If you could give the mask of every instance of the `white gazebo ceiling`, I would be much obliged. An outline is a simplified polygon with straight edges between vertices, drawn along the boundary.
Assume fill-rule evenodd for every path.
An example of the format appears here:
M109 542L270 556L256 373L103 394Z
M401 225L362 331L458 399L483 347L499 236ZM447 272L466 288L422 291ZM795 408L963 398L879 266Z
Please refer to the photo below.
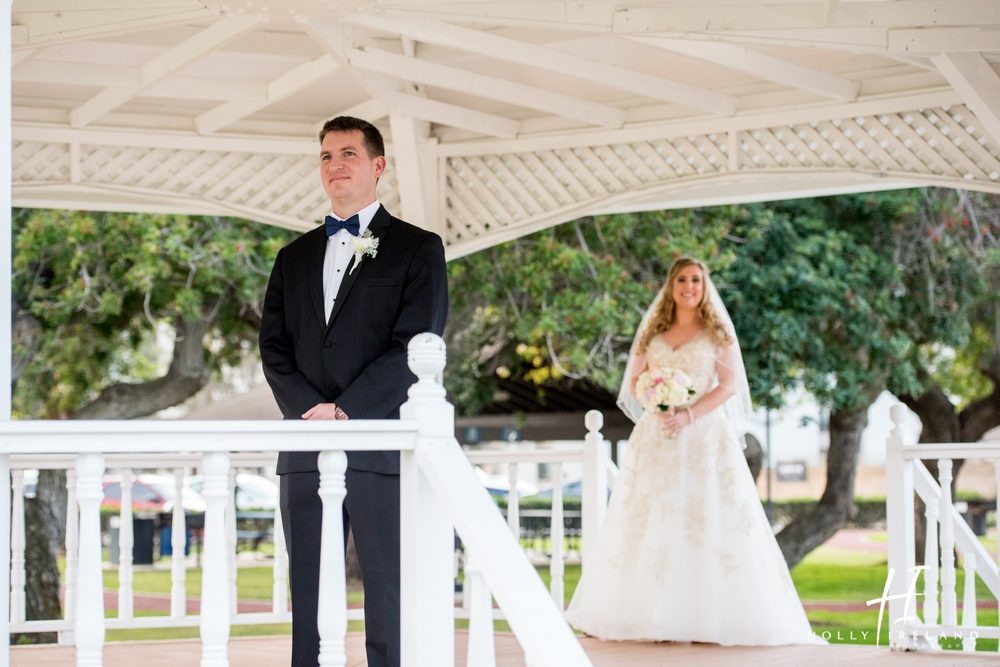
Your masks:
M312 0L15 0L13 7L13 193L16 206L229 214L298 229L310 228L328 207L318 180L316 132L323 119L343 113L376 121L390 141L392 163L379 194L390 209L443 235L451 258L585 214L930 184L1000 192L1000 0L870 0L476 1L402 0L395 2Z

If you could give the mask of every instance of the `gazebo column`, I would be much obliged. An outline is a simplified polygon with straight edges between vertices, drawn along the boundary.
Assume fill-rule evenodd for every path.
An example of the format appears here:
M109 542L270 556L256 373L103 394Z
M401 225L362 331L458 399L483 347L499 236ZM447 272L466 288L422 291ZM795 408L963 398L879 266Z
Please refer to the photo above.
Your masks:
M391 113L389 117L392 139L394 165L402 210L398 214L407 221L434 232L445 238L445 221L442 215L443 207L440 200L444 189L441 179L440 161L437 152L437 140L429 137L429 123L398 113Z
M11 178L5 178L0 184L0 274L6 287L0 290L0 421L11 421L12 361L12 261ZM10 526L11 508L10 479L10 459L4 447L0 444L0 591L10 594ZM11 134L11 68L8 60L7 66L0 67L0 125L3 129L2 149L0 153L1 173L12 175ZM10 605L3 604L3 610L0 614L0 655L6 665L9 643ZM11 0L3 1L5 24L0 33L0 52L11 54Z

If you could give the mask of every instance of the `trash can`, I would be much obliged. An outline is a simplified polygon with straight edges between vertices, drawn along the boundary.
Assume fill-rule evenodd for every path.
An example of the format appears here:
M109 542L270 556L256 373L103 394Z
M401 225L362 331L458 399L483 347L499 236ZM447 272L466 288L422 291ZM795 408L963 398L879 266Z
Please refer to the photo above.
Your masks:
M160 527L159 536L159 554L161 558L172 556L172 527L171 523L167 522ZM192 532L190 526L186 526L185 534L186 538L184 551L186 556L190 555L190 549L192 541Z
M153 556L154 550L153 545L155 529L155 520L151 518L145 518L133 517L133 538L132 563L138 565L148 565L153 563ZM112 564L118 564L120 560L120 516L111 516L109 523L109 559Z

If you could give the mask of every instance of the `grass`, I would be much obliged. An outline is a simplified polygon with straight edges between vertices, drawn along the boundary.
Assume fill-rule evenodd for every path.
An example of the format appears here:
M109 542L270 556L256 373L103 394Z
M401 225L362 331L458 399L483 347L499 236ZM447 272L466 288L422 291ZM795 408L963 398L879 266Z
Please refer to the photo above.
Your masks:
M237 590L239 600L266 601L272 600L273 580L272 568L268 566L259 567L240 567L237 571ZM137 569L133 574L133 588L136 594L150 594L169 595L171 591L171 574L169 570L159 569ZM185 587L188 597L200 597L201 581L201 569L187 568L185 578ZM103 579L105 588L115 590L119 587L118 570L105 569ZM360 604L364 601L360 590L352 586L348 591L347 599L349 604Z
M833 643L875 644L879 617L878 605L862 608L866 601L882 596L888 570L885 555L823 546L812 552L791 571L792 578L800 598L807 606L825 603L852 603L859 606L850 610L814 609L807 611L813 630ZM238 595L241 600L268 601L272 596L273 577L270 566L249 566L239 568L237 578ZM191 627L108 631L107 641L195 638L199 637L199 628ZM137 593L169 595L171 583L169 569L137 569L134 573L134 588ZM230 636L285 635L290 634L290 624L233 625ZM579 565L566 565L564 575L565 602L569 602L578 583L581 572ZM186 590L189 597L197 597L200 591L201 570L189 568L186 573ZM978 624L998 625L997 609L978 609ZM112 590L118 587L118 570L109 569L104 571L104 586ZM348 604L360 605L364 598L358 584L348 587ZM977 581L977 599L992 600L992 596L981 581ZM997 640L978 640L977 649L996 651ZM959 562L956 587L960 608L964 577ZM549 584L549 567L538 567L539 574L547 588ZM885 645L888 631L887 619L883 618L880 644ZM982 540L989 551L994 554L995 536ZM874 533L869 536L872 542L885 542L885 533ZM363 630L363 623L350 622L350 630ZM509 630L506 622L496 621L496 630ZM466 628L469 622L459 619L457 627ZM153 615L158 612L137 612L137 616ZM957 645L956 640L946 640L944 645Z

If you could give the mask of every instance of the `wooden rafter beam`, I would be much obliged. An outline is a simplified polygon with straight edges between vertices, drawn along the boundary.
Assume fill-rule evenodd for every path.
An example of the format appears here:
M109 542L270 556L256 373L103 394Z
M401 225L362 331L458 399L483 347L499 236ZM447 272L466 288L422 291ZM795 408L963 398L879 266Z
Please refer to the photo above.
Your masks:
M634 41L675 52L701 60L718 64L728 68L748 73L758 77L841 101L852 101L857 98L860 88L859 82L801 66L795 63L769 56L738 45L715 42L639 36L630 38Z
M932 61L967 105L976 115L994 141L1000 144L1000 77L991 66L980 54L964 53L949 53L933 57Z
M201 134L209 134L250 115L255 112L292 95L334 72L339 66L331 55L325 55L313 60L300 64L267 84L266 93L262 99L249 101L240 101L236 100L225 103L201 114L195 120L196 129Z
M349 49L346 55L352 67L368 70L418 83L460 92L477 97L492 99L581 121L593 125L611 128L623 126L627 114L624 110L527 85L440 64L378 50Z
M131 3L122 3L117 7L112 3L105 3L104 12L66 6L54 8L48 11L38 8L32 11L23 11L22 7L29 3L19 3L11 11L13 49L18 50L71 42L83 39L94 39L143 30L159 29L219 16L219 10L206 7L205 3L193 1L187 6L138 7Z
M515 138L520 130L520 122L500 116L434 100L412 93L400 91L397 81L376 73L364 73L349 67L348 71L369 94L386 108L390 115L396 114L458 128L497 138ZM345 40L344 31L340 22L328 20L317 20L304 24L304 29L316 43L341 62L347 63L347 53L355 48L353 43ZM358 39L364 39L364 35L358 35Z
M137 87L142 85L142 68L132 66L35 59L28 59L15 67L12 72L12 81L17 82L106 87ZM171 76L151 84L143 89L143 95L169 98L226 101L246 101L263 100L267 92L267 83L252 81L182 76Z
M735 98L712 91L637 72L621 67L485 32L436 21L356 14L343 19L351 24L404 36L423 42L473 53L499 60L538 68L597 83L646 97L675 103L714 114L727 115L735 113L737 105Z
M374 123L388 116L389 111L383 102L377 99L372 98L330 114L329 118L340 116L350 116L360 118L368 121ZM316 123L315 130L318 134L325 121Z
M942 53L977 52L1000 51L1000 25L991 27L954 27L889 30L887 37L887 49L892 54L931 55Z
M881 29L953 26L1000 26L1000 4L991 0L880 0L871 2L836 3L836 7L826 3L794 4L733 4L725 9L711 5L655 7L642 6L620 9L614 12L612 31L618 33L720 33L731 32L814 29L827 27L844 28L876 27Z
M142 93L145 88L161 80L229 41L251 30L262 20L258 16L240 16L220 20L167 51L143 66L140 83L132 86L105 88L87 101L70 111L69 117L72 127L84 127Z
M516 137L520 129L520 125L518 121L452 104L437 101L411 94L393 91L386 91L385 100L390 108L390 115L394 112L432 122L459 128L494 137L510 139Z

